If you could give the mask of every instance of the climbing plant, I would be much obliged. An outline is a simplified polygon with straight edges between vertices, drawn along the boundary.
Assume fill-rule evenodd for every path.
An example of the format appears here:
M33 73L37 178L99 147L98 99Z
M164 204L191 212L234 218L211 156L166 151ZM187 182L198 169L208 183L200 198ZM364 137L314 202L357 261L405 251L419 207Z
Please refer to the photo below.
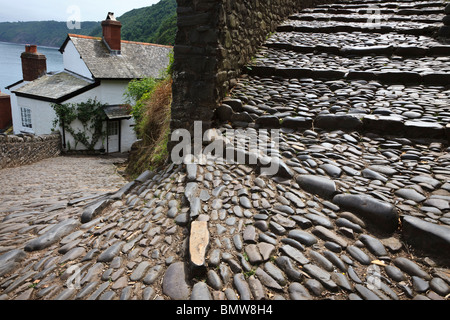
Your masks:
M97 143L100 139L104 139L106 133L104 129L103 122L107 119L104 110L105 105L95 100L90 99L86 102L75 104L53 104L52 107L57 115L53 123L54 127L60 126L67 132L71 134L75 141L75 149L79 143L85 146L88 150L93 151ZM82 129L75 129L72 124L78 119L82 125Z

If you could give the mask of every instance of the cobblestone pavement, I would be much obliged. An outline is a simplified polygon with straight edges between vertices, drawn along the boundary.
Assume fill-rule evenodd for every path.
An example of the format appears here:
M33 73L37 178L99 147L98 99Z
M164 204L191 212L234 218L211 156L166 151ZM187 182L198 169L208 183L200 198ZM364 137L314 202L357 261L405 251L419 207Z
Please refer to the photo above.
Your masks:
M349 1L306 10L291 17L269 39L229 97L218 110L219 124L211 139L239 155L258 160L255 165L233 164L209 157L203 164L171 165L157 172L145 172L133 182L97 187L68 199L71 189L61 190L60 199L40 209L18 207L12 212L3 211L0 229L0 299L65 300L180 300L307 300L324 299L347 300L445 300L450 295L450 180L448 47L432 37L445 6L444 1L397 2ZM256 137L269 142L265 150L274 158L261 157L250 145L232 144L231 129L241 129L234 134ZM378 5L388 18L381 21L381 29L370 28L363 22L369 5ZM267 169L273 162L279 165L278 175L270 176ZM270 132L271 128L280 129L279 141L274 141ZM93 194L99 195L96 199L82 198ZM43 201L30 199L31 206Z

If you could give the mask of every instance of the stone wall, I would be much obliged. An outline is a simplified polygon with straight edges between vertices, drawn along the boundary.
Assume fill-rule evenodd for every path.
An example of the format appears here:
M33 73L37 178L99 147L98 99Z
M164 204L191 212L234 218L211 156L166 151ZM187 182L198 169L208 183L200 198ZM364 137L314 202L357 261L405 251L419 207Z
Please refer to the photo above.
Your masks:
M277 26L291 14L305 7L312 7L317 4L331 2L327 0L177 0L178 6L178 30L174 50L175 56L172 113L172 119L171 126L172 130L182 128L192 131L194 121L202 121L204 130L208 129L212 124L215 115L215 111L221 100L233 86L244 65L250 61L270 33L275 31Z
M38 136L28 135L0 135L0 169L20 166L34 163L44 159L59 156L61 153L61 138L59 133L55 134Z

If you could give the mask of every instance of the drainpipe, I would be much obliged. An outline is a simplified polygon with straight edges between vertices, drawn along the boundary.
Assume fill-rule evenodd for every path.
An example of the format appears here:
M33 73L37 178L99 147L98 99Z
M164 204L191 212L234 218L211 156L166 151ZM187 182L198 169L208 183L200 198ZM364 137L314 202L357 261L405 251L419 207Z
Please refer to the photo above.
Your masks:
M65 132L65 127L64 120L65 119L61 118L62 132L63 144L63 148L65 151L66 147L66 143Z

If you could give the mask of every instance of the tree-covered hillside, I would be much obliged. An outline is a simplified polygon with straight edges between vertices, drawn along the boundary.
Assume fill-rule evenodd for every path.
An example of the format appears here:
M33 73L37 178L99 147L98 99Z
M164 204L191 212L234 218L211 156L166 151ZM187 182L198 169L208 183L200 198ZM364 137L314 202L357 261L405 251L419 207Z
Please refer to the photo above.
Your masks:
M6 22L0 23L0 41L23 44L35 44L41 46L56 47L60 47L64 41L68 33L72 33L86 35L90 34L95 27L100 23L96 22L81 22L81 29L75 29L71 30L67 28L67 22L49 21L33 21L31 22Z
M163 44L173 44L175 39L176 29L176 0L163 0L151 6L132 10L117 18L122 24L122 39L126 40L142 42L147 42ZM93 36L101 36L101 26L99 26L90 34Z
M126 40L170 45L174 44L177 27L176 26L176 0L163 0L151 6L132 10L117 18L122 24L122 39ZM63 43L68 33L96 36L102 36L101 22L81 22L81 29L68 29L66 22L48 21L37 21L35 22L6 22L0 23L0 41L24 44L35 44L41 46L60 47Z

